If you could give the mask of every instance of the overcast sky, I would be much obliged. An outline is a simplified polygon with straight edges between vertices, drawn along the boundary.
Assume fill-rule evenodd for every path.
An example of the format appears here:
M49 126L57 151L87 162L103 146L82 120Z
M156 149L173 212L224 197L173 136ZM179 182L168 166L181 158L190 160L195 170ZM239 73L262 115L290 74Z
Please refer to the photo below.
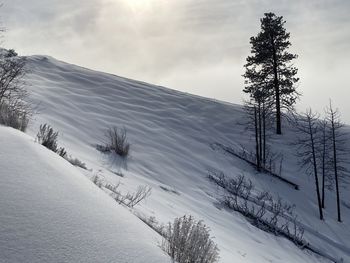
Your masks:
M300 109L310 106L321 111L331 97L335 105L339 107L346 122L350 123L350 0L288 0L113 0L3 0L4 5L0 10L3 24L7 29L4 40L5 47L16 49L22 55L42 54L49 55L61 60L99 70L217 99L238 103L242 103L243 73L243 66L250 50L249 38L258 33L263 13L271 11L283 16L287 22L286 27L291 34L292 51L300 55L295 64L299 69L299 91L304 94L298 104Z

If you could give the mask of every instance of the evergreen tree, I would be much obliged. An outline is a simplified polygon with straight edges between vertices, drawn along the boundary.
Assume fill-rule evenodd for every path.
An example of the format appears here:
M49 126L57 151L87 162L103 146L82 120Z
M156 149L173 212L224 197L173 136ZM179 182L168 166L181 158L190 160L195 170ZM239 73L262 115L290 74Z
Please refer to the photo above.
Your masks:
M282 16L278 17L273 13L265 13L265 17L261 19L261 30L256 37L251 37L250 41L251 45L251 51L252 55L247 57L247 62L245 66L246 71L244 75L246 82L246 86L243 91L250 94L251 98L255 98L258 92L264 96L264 100L274 103L266 103L266 105L272 105L276 114L276 133L281 135L282 131L281 114L282 109L292 109L299 95L295 88L295 84L300 79L296 77L297 69L290 63L298 56L287 51L291 44L289 40L291 33L287 33L284 27L285 23Z

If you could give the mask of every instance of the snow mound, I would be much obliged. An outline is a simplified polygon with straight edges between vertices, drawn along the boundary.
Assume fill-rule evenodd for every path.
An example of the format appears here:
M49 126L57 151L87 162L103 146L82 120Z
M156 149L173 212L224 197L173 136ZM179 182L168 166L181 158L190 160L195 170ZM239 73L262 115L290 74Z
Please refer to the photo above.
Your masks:
M133 262L171 262L158 246L160 238L129 211L120 206L116 205L115 201L98 188L79 171L65 160L42 146L34 142L32 138L13 129L0 127L0 144L2 149L0 155L1 174L0 179L0 262L8 263L23 262Z

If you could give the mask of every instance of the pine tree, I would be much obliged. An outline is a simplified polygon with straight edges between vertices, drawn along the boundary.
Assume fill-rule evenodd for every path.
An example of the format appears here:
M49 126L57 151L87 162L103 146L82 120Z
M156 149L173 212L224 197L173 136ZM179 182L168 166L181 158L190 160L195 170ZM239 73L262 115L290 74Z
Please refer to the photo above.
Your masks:
M245 93L249 93L251 97L256 96L257 90L263 91L262 94L267 97L267 101L274 103L266 103L273 105L276 115L276 134L282 134L282 126L281 113L282 109L292 109L299 95L295 88L295 84L300 79L296 77L297 69L290 63L298 56L287 51L291 44L289 40L291 33L287 33L284 27L285 23L282 16L278 17L273 13L265 13L265 17L261 19L261 30L256 37L250 37L251 51L252 55L247 57L247 62L245 66L246 71L244 75L246 82Z

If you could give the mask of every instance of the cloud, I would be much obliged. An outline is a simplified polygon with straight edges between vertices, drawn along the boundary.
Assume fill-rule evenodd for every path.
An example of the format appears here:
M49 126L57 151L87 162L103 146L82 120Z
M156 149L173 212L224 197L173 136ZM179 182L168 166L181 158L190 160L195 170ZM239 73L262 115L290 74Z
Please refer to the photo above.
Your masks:
M260 20L264 12L272 11L285 17L287 30L291 33L292 51L300 55L296 63L299 68L301 80L299 89L305 94L299 107L303 108L309 105L322 109L314 99L314 94L318 94L318 102L325 102L332 96L336 103L341 103L340 108L350 112L343 95L347 82L350 52L348 44L350 40L350 18L347 13L350 8L350 1L344 0L277 1L273 0L178 0L174 1L162 0L84 0L83 5L81 0L33 0L29 1L17 0L6 0L2 9L3 24L8 28L5 38L5 46L12 47L24 54L48 54L69 62L186 91L234 102L241 102L243 81L242 76L245 58L249 53L249 38L259 32ZM350 122L350 113L346 118Z

